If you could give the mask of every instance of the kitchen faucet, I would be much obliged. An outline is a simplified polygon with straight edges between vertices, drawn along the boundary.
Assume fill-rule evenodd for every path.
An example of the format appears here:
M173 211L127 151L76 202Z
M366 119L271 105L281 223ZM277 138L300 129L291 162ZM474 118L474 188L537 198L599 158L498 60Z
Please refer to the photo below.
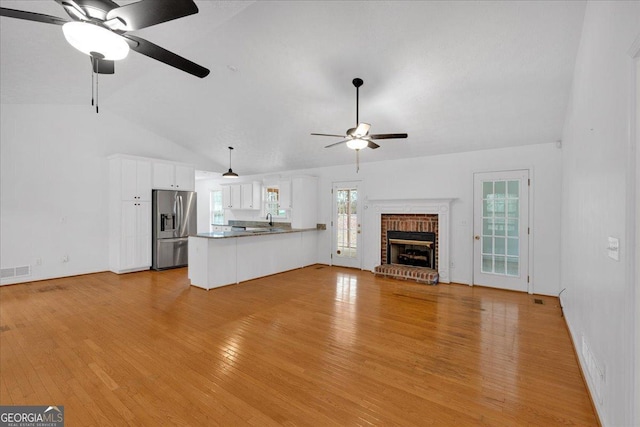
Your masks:
M268 213L266 217L267 220L269 220L269 225L270 227L273 226L273 222L272 215L271 213Z

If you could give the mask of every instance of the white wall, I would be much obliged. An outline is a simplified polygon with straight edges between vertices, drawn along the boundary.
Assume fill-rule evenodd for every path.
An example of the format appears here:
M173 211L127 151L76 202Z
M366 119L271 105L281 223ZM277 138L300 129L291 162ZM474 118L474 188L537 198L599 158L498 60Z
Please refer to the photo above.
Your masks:
M107 111L97 114L87 106L13 105L2 104L0 116L0 266L3 268L32 265L32 276L17 280L3 280L4 284L108 270L108 170L107 155L121 153L167 159L197 164L202 158L171 142L121 119ZM69 262L61 263L62 255L68 255Z
M533 292L538 294L557 295L560 290L559 278L561 179L561 151L552 143L520 147L361 164L360 172L356 174L355 165L350 165L282 172L283 177L296 174L319 176L319 202L318 223L331 224L332 183L338 181L362 181L360 197L364 200L375 199L453 198L451 217L451 260L455 266L451 270L451 281L466 284L472 283L473 217L473 173L478 172L520 169L530 169L532 182L532 231L534 262L531 273ZM329 227L326 232L319 233L318 249L319 263L331 264L331 233ZM265 220L258 212L231 211L228 219ZM362 268L371 270L380 263L379 254L366 250ZM375 230L366 229L367 221L363 221L363 246L368 246L367 236L375 236ZM215 188L222 179L208 181L207 189ZM244 177L245 180L261 180L262 176Z
M450 275L452 283L472 284L473 255L473 172L521 169L531 169L533 213L532 231L534 262L532 271L533 293L557 295L559 291L560 181L560 152L553 143L519 147L363 164L358 175L353 165L329 168L313 173L320 176L319 187L322 202L319 222L331 223L331 188L334 181L363 180L363 199L396 199L455 198L451 206L451 220L450 261L454 263ZM331 250L330 233L326 234L319 247L320 262L329 263ZM379 254L369 252L367 258L363 260L363 269L371 270L380 263ZM367 236L375 235L373 230L363 229L363 244L367 246Z
M634 407L638 405L638 394L634 395L634 321L635 317L633 267L638 258L634 254L632 225L637 218L630 218L634 213L632 176L634 152L629 130L634 119L631 108L634 89L633 60L628 52L640 30L640 2L588 2L580 47L577 56L572 95L567 113L563 138L563 157L561 281L566 290L562 295L568 324L599 415L604 426L621 426L640 425L640 419L633 419ZM620 262L607 257L607 239L610 235L620 239ZM603 377L590 374L588 358L603 373ZM591 351L583 354L582 338Z

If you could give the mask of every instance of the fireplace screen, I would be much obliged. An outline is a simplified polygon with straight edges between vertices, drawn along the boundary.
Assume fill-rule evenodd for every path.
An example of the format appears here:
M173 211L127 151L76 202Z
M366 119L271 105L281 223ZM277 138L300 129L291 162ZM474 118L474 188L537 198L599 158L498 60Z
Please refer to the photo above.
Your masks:
M429 268L436 269L435 244L435 233L429 232L419 232L387 231L387 263L425 267Z

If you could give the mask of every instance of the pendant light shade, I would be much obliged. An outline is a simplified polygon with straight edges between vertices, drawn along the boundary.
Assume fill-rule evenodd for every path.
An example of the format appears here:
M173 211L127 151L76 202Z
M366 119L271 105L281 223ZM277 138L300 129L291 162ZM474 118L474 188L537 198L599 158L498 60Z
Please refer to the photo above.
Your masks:
M229 151L229 159L230 157L229 164L229 170L226 172L222 174L223 178L233 179L238 178L238 174L237 174L232 171L231 164L231 152L233 149L233 147L228 147Z

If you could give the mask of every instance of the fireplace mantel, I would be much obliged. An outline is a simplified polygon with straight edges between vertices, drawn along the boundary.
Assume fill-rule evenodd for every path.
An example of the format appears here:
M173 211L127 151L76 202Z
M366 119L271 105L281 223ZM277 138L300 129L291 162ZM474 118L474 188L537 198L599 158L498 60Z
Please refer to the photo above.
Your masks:
M383 213L438 213L448 211L452 202L456 198L442 198L438 199L371 199L365 200L365 205L368 209L372 208L378 211L382 209L392 208L397 209L392 212L388 211L380 212Z
M382 214L438 214L438 271L440 283L450 283L450 264L449 260L450 230L450 207L455 198L439 198L437 199L368 199L364 201L365 215L371 219L371 229L374 234L371 239L371 244L373 248L379 256L381 248L381 218Z

